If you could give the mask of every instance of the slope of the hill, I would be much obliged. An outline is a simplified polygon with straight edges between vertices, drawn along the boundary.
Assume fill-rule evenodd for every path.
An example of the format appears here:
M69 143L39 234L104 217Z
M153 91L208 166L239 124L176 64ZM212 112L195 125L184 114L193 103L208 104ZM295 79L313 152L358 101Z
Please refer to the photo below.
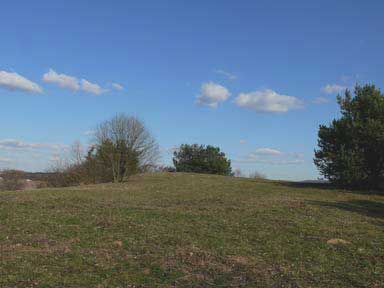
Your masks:
M84 186L64 189L51 189L17 192L0 192L0 287L248 287L384 287L384 199L382 195L323 189L300 185L227 177L181 173L177 174L152 174L134 177L128 183Z

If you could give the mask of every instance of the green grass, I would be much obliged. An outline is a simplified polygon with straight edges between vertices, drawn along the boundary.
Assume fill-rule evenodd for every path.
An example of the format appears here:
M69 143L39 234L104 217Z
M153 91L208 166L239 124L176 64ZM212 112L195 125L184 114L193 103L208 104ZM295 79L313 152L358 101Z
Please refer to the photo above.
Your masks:
M64 189L49 189L19 192L0 192L0 287L284 287L384 287L384 196L363 194L354 192L305 187L297 187L293 184L217 176L188 174L154 174L134 177L127 183L84 186ZM327 241L336 238L350 242L346 244L330 245Z

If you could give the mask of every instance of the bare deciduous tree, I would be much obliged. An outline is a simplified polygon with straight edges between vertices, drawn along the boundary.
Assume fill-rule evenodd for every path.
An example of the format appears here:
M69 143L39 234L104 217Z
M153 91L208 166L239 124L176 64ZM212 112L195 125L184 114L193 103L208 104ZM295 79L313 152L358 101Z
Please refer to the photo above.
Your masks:
M249 178L256 179L266 179L266 176L262 173L257 171L253 171L255 172L251 172L249 175Z
M234 177L244 177L244 175L241 169L235 169L234 172Z
M70 148L70 156L69 154L70 160L70 164L75 165L80 165L84 162L85 158L84 148L80 141L78 140L76 140L72 145Z
M114 181L118 182L125 181L134 172L136 165L139 171L146 171L155 165L158 158L158 145L150 133L141 121L135 117L131 117L124 114L119 114L111 119L100 124L97 128L95 134L95 151L100 154L101 158L108 163L112 170Z

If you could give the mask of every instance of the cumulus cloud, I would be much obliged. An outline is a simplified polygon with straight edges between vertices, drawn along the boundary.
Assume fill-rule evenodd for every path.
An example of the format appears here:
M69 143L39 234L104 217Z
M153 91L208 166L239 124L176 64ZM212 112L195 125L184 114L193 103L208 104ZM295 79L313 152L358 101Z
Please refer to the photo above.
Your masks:
M224 76L230 80L234 80L237 79L237 76L229 72L222 70L218 69L218 70L213 71L217 74Z
M30 93L42 93L43 91L41 87L37 84L18 74L13 72L1 71L0 72L0 87L6 88L6 89L14 91L18 90Z
M114 88L116 90L120 91L124 90L124 87L121 85L117 83L113 83L111 84L112 88Z
M230 96L230 93L228 89L221 85L217 84L213 82L207 82L209 83L204 83L201 87L201 91L200 95L197 96L196 102L197 104L207 106L211 108L217 108L218 104L218 103L226 101Z
M322 88L322 91L327 94L331 94L338 93L342 91L347 89L347 87L341 85L333 84L327 84L326 86Z
M235 104L240 107L247 108L253 110L257 112L286 112L293 109L297 109L302 108L302 101L294 96L291 96L279 94L274 91L270 89L266 89L262 90L248 93L240 93L235 100Z
M78 91L80 88L79 81L76 77L64 74L59 74L52 69L49 69L49 71L43 75L43 81L47 83L50 83L55 84L62 88L69 89L73 91Z
M329 102L329 99L325 97L320 97L322 96L318 97L317 97L314 99L312 101L313 104L325 104Z
M97 84L96 83L92 83L84 79L82 79L81 82L81 89L86 92L94 94L99 95L105 92L107 91L101 87Z
M0 139L0 149L7 150L27 150L44 149L59 150L63 149L67 149L69 147L66 145L60 144L40 143L27 143L19 140L13 139Z
M78 91L81 90L90 93L94 94L99 95L107 91L108 90L104 89L99 85L91 82L85 79L79 80L77 77L64 74L59 74L51 68L48 72L43 75L43 82L55 84L62 88L67 89L74 91Z

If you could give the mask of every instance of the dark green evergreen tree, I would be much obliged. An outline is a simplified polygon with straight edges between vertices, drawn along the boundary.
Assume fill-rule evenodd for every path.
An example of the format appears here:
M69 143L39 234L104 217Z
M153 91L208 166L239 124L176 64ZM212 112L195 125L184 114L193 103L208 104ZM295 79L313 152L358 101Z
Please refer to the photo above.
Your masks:
M205 147L204 145L192 144L194 145L183 144L174 154L173 162L177 172L187 172L202 173L211 174L228 175L232 175L231 162L229 159L227 159L224 153L220 151L220 148L211 146L209 145Z
M345 97L337 96L341 111L341 118L333 120L329 126L321 125L318 134L318 145L319 149L315 151L315 157L314 161L321 174L332 182L340 185L357 187L376 188L384 184L384 95L373 85L368 85L362 86L356 85L353 97L348 89L345 92Z

